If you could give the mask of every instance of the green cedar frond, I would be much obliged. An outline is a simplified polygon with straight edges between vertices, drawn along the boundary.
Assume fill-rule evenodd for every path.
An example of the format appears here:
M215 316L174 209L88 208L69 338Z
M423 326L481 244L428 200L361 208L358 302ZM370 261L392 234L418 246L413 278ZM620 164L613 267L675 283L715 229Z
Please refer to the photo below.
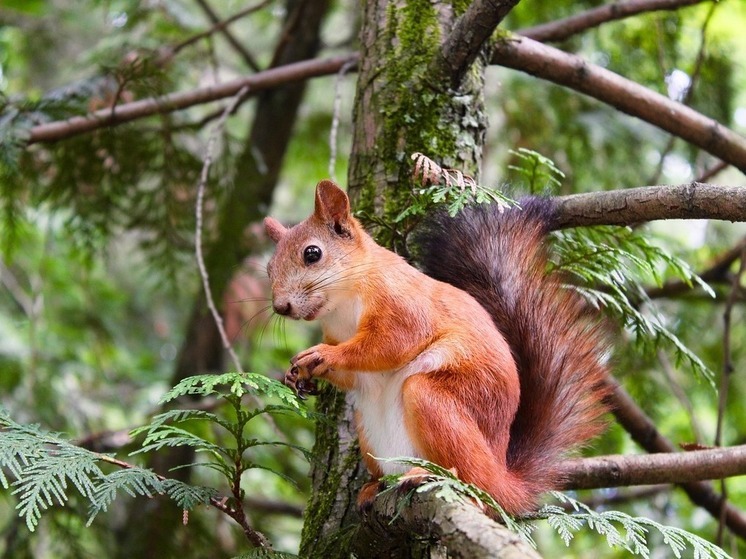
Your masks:
M164 494L186 510L208 502L218 494L214 489L188 485L175 480L165 479L146 469L120 464L126 468L107 475L99 467L100 461L111 461L108 457L73 445L62 435L44 431L36 425L23 425L12 420L7 412L0 407L0 483L19 497L18 510L32 532L38 523L42 512L55 504L64 505L68 498L68 486L73 485L90 503L89 524L99 512L106 511L118 492L123 491L129 495L151 497ZM171 410L156 416L151 424L134 430L132 434L145 434L143 445L136 453L178 446L188 446L212 456L214 461L199 464L221 473L231 487L246 469L259 468L272 472L294 485L294 480L272 468L244 458L244 453L250 448L262 446L283 446L300 450L307 459L310 455L308 450L284 441L266 441L244 436L244 428L250 420L264 413L292 413L303 416L307 415L292 392L277 381L251 373L228 373L221 375L204 375L185 379L164 397L165 402L186 394L215 396L226 400L233 408L236 420L230 421L205 410ZM235 439L234 448L220 446L176 424L199 421L222 426ZM243 409L242 397L246 394L273 396L282 402L254 409Z
M569 276L574 282L567 287L576 290L595 306L604 309L618 320L635 335L635 342L643 349L651 351L663 344L667 344L673 351L677 362L685 362L693 370L705 378L712 384L714 375L710 368L671 331L657 313L655 306L647 295L643 286L646 281L660 286L667 277L676 277L690 286L699 286L709 295L714 296L712 289L693 272L686 262L672 255L662 248L651 243L628 227L591 227L560 231L555 233L555 251L559 260L550 267Z
M452 217L469 204L487 204L494 203L503 208L508 208L516 203L498 190L478 184L473 178L457 170L441 167L428 157L420 153L414 153L411 157L415 162L412 175L415 186L412 192L412 201L393 220L393 224L398 224L407 218L417 216L422 217L438 206L444 206Z
M35 425L23 425L12 420L4 409L0 408L0 478L5 488L13 487L12 494L19 496L18 512L31 531L35 529L43 512L56 504L64 507L68 499L69 484L74 486L77 491L90 502L89 525L99 512L106 510L120 490L132 496L153 497L157 495L166 495L184 509L190 509L200 504L207 503L218 494L214 489L185 484L180 481L160 478L152 471L135 466L105 474L99 467L105 456L74 445L61 435L44 431ZM2 469L7 470L15 480L10 484Z
M573 511L567 512L558 506L546 505L538 512L538 516L546 519L550 526L554 527L567 546L578 531L585 526L606 537L609 547L620 547L633 554L646 558L650 557L650 551L647 542L647 536L652 531L659 532L675 557L681 557L683 551L691 547L695 559L728 559L729 555L716 545L680 528L662 525L650 519L642 517L632 517L619 511L594 511L584 504L562 493L552 492L553 496L563 503L572 507Z
M211 488L186 484L180 481L171 479L162 479L150 470L139 468L129 468L116 471L104 477L98 485L94 494L91 499L91 505L87 525L90 525L98 513L106 510L119 492L123 491L133 497L138 496L144 496L150 498L160 495L165 495L172 499L181 509L190 510L201 504L209 504L210 500L218 496L217 491Z
M521 147L516 150L509 150L509 153L515 157L518 161L518 165L508 165L508 169L515 171L526 181L529 192L534 193L546 191L555 191L561 184L561 182L566 176L556 165L552 160L533 150Z
M192 447L198 452L207 452L212 454L217 457L225 454L225 450L221 447L207 440L184 429L170 425L163 425L158 428L148 432L142 447L132 453L132 455L152 451L157 451L167 447L177 447L181 446Z
M144 433L148 436L170 422L175 423L185 422L191 420L205 420L222 426L228 428L229 423L225 421L216 414L202 410L184 409L174 409L155 415L148 425L139 427L132 430L130 434L135 437Z
M280 382L260 374L245 372L236 373L231 372L217 375L200 375L189 377L183 380L163 396L160 403L166 403L182 396L189 395L198 395L205 396L216 395L220 396L224 395L224 391L217 390L216 386L228 385L230 394L239 398L247 394L258 394L269 397L276 397L284 404L301 415L305 415L305 410L300 404L294 393Z

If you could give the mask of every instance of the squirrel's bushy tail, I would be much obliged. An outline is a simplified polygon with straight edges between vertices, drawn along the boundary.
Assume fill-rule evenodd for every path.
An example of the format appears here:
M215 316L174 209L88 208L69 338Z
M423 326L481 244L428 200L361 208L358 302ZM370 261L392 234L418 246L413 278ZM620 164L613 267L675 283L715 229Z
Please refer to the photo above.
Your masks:
M485 307L510 345L520 375L521 397L518 411L512 427L507 458L508 469L537 493L556 487L560 482L555 466L567 451L577 447L603 431L601 417L607 410L603 401L608 392L605 386L607 351L604 329L580 295L563 285L558 275L547 275L547 258L546 237L555 219L554 204L549 198L530 197L520 200L520 206L500 212L496 205L467 208L452 219L446 215L436 216L416 242L421 252L420 260L427 274L467 291Z

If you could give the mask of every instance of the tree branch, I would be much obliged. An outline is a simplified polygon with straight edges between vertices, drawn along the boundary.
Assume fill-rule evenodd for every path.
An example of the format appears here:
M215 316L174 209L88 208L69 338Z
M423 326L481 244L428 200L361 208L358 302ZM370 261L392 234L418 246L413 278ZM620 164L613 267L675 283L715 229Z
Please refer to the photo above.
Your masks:
M224 36L231 45L239 54L247 65L256 72L260 70L259 66L252 55L234 36L227 27L226 23L218 29ZM221 25L221 20L217 13L212 8L206 0L195 0L206 15L213 25L217 27Z
M608 379L612 392L609 400L616 418L619 423L641 447L650 453L671 453L676 452L676 447L658 431L654 423L637 405L623 388L613 379ZM725 523L732 532L742 538L746 538L746 514L728 503L723 506L722 497L715 492L711 484L700 481L692 481L679 484L681 488L685 491L693 503L705 509L717 520L724 511Z
M574 35L608 22L622 19L643 13L666 10L677 10L683 7L700 3L707 0L629 0L625 2L617 2L600 6L562 19L531 27L517 30L516 33L540 42L558 42L563 41Z
M194 35L171 47L163 47L171 57L188 46L193 44L217 32L222 31L231 24L238 20L267 6L273 1L271 0L261 0L258 4L249 6L229 17L221 21L215 22L212 27L204 31ZM259 71L260 69L253 60L253 56L248 58L252 61L250 64L248 59L244 58L248 65L255 71Z
M563 489L586 489L671 483L679 484L696 481L720 479L746 474L746 445L734 447L640 455L614 455L563 461L559 467L566 482Z
M556 198L558 213L557 228L593 225L626 225L654 220L669 219L715 219L731 221L746 221L746 187L716 185L697 183L665 186L653 186L561 196Z
M345 64L357 59L358 54L349 54L326 59L314 59L288 64L249 76L229 81L222 84L200 88L185 92L175 93L156 98L150 98L119 105L113 108L106 108L84 116L78 116L62 121L57 121L35 126L29 131L28 144L58 141L101 128L120 124L144 117L166 113L233 96L246 86L249 90L247 96L252 96L260 92L315 77L337 73Z
M520 558L539 559L540 555L521 536L492 520L473 504L447 502L435 495L436 490L413 494L405 507L398 506L401 494L394 490L377 496L372 510L364 516L360 529L355 536L355 549L361 557L425 557L421 552L426 546L433 551L433 541L439 544L441 553L432 556L466 557L476 559L516 559Z
M559 84L588 95L683 139L746 172L746 138L690 108L610 71L590 63L577 55L569 54L525 37L514 36L508 39L498 41L493 52L492 62L510 68Z
M442 44L436 57L430 69L435 77L436 83L448 83L450 88L454 90L458 89L466 73L476 59L485 44L499 24L519 0L475 0L469 6L466 11L456 22L450 34Z

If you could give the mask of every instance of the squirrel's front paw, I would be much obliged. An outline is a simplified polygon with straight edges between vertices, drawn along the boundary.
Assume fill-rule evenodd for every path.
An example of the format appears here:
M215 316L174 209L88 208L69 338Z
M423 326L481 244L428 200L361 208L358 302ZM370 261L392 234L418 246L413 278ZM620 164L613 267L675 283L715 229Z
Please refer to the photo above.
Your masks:
M298 369L299 378L306 379L325 375L333 370L325 358L323 352L324 344L319 344L299 353L291 359L291 365Z
M313 395L318 393L317 386L313 377L322 376L330 372L332 369L325 360L321 351L323 344L319 344L299 353L291 359L291 367L285 375L284 383L295 391L299 398L304 399L308 395Z
M283 383L292 389L301 400L305 400L308 395L314 395L318 394L318 389L316 383L313 379L308 377L302 378L301 377L298 367L293 366L286 372Z

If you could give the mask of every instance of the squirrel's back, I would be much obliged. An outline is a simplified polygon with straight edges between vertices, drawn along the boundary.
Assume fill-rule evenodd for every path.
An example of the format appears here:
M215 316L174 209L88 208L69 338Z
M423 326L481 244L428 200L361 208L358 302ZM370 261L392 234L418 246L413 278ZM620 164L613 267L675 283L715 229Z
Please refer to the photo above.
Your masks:
M460 288L472 295L489 313L509 344L519 372L521 391L519 409L512 425L507 460L509 469L522 478L529 478L535 487L552 488L560 484L555 466L566 452L586 442L604 429L601 418L607 409L603 402L608 393L606 378L607 343L603 327L582 297L562 284L557 274L547 275L547 257L546 237L555 219L554 205L549 198L530 197L520 200L520 206L501 211L496 205L469 207L454 218L441 214L432 219L417 239L421 264L427 274Z

